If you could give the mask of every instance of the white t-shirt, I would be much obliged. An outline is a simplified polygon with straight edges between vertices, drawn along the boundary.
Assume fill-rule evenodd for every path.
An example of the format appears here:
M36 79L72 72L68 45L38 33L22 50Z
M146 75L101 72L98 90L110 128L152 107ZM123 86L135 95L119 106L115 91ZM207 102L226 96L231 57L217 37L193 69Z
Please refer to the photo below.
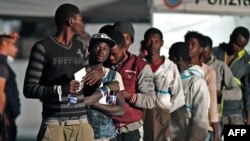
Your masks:
M115 77L113 81L118 81L119 83L120 91L123 91L125 89L124 86L122 78L119 72L116 72ZM106 98L107 100L107 95L103 97L99 100L100 105L101 104L108 104ZM107 76L110 70L109 68L105 68L104 66L105 72L105 74L104 78ZM104 86L103 85L103 83L101 83L100 87Z

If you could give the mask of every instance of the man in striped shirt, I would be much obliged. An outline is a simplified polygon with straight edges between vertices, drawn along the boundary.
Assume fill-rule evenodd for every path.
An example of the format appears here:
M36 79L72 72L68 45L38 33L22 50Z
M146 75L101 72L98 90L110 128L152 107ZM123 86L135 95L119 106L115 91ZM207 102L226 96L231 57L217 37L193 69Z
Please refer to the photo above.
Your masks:
M43 120L36 140L40 140L48 139L51 141L66 141L70 140L79 141L92 141L94 137L92 128L87 122L85 106L97 102L101 97L105 95L108 91L106 87L101 88L89 97L84 97L82 91L78 92L79 86L79 82L74 80L74 74L81 69L88 65L88 57L82 42L73 38L73 36L82 32L83 27L83 23L79 8L71 4L62 4L56 11L55 16L55 20L57 28L57 33L53 36L49 37L38 42L32 48L28 66L25 77L23 90L25 97L40 99L43 103L43 109L42 116ZM86 74L83 78L84 85L93 85L102 78L104 73L102 69L94 69ZM111 91L119 91L119 86L117 82L110 82L108 85ZM75 94L73 106L68 105L68 93Z

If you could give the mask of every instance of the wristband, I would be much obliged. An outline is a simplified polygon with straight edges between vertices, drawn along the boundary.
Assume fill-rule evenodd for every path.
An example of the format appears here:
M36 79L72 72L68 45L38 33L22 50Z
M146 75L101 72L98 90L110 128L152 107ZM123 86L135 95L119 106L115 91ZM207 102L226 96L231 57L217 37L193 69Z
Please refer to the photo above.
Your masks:
M57 91L59 98L60 103L62 100L61 96L62 98L62 89L60 84L58 87L57 85Z
M109 85L107 85L104 86L107 90L109 94L111 91Z
M102 95L102 97L107 96L105 95L109 93L108 92L107 88L103 87L100 87L99 89Z

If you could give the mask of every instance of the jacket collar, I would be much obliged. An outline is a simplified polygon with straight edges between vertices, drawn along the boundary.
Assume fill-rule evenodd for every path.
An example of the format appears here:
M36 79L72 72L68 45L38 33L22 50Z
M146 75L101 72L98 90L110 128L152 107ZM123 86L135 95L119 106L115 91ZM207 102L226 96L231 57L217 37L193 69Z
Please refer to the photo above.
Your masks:
M195 65L191 66L191 67L187 69L182 72L181 73L181 78L184 79L194 75L197 75L203 78L205 77L204 71L203 71L201 67L197 65Z

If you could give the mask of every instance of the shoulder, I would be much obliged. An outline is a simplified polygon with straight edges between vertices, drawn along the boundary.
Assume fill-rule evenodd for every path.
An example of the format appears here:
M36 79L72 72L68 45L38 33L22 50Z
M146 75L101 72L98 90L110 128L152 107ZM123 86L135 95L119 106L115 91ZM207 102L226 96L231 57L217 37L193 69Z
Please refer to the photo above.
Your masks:
M35 45L38 44L39 44L43 45L48 43L52 41L52 37L48 37L44 38L36 42Z
M52 41L51 37L46 37L48 38L45 38L41 40L36 42L32 48L32 50L36 51L39 50L43 52L45 52L45 47L49 44L51 43L49 42L53 42Z
M72 42L75 43L82 44L83 46L84 42L83 41L76 38L72 38Z
M221 61L217 59L215 61L215 67L217 67L213 69L218 69L227 67L227 64L222 61Z
M244 55L245 59L248 59L246 60L250 61L250 56L248 52L246 50L245 52L245 57Z
M169 59L167 58L165 58L164 62L164 66L165 64L168 68L172 68L176 69L177 68L176 64Z
M148 63L146 61L139 57L135 55L130 53L129 56L132 62L133 61L134 61L134 65L135 63L137 69L142 70Z
M208 66L207 70L207 74L213 75L217 75L216 74L215 68L214 70L213 68Z
M137 65L141 65L144 66L149 63L147 63L147 62L140 57L137 56L133 54L132 53L130 57L133 58L134 58L135 61Z
M197 75L193 75L189 80L188 84L189 82L189 88L192 89L194 90L192 91L200 91L201 89L202 88L207 87L207 84L205 80L204 79Z

